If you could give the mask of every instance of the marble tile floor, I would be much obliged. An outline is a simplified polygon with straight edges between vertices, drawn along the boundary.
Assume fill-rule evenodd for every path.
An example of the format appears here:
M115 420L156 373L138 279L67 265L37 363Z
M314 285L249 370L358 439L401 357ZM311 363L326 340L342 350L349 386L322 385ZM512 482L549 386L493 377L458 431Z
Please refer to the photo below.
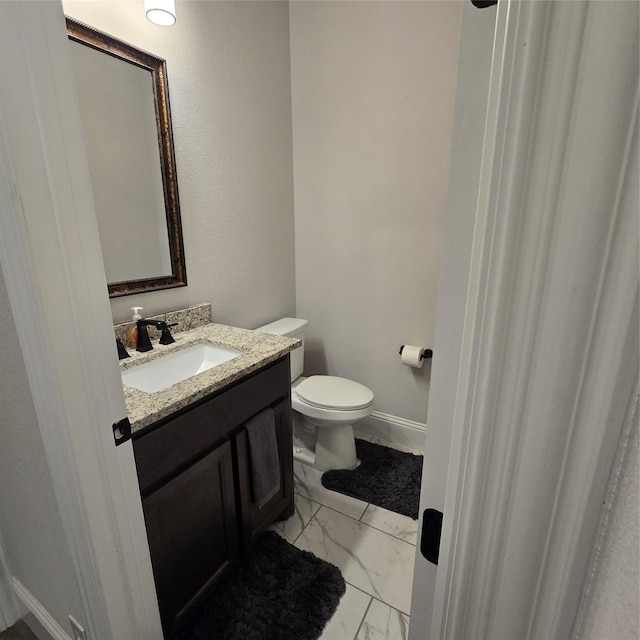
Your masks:
M346 591L333 618L328 623L320 640L408 640L410 600L417 529L416 521L365 502L325 489L321 483L321 472L298 463L294 464L296 503L295 515L283 523L277 523L272 528L298 548L310 551L340 568L347 584ZM0 633L0 640L37 640L23 621L19 621L15 626ZM372 438L366 438L376 443L418 453L409 449Z
M406 640L408 636L410 604L417 529L417 522L409 518L353 498L325 489L321 483L322 472L296 462L294 466L295 515L283 523L276 523L273 529L298 548L309 551L340 568L347 584L347 589L334 616L327 625L320 640ZM367 440L392 447L396 446L371 437ZM410 450L397 445L401 450Z

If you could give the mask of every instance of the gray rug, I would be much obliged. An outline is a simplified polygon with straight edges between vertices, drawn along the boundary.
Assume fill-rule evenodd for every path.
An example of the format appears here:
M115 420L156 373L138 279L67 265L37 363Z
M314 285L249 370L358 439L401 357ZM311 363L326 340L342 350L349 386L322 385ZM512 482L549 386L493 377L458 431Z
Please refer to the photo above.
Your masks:
M273 532L266 532L237 566L233 568L208 601L204 603L193 620L174 637L180 640L317 640L336 609L345 589L345 582L339 569L308 552L297 549Z
M417 520L418 516L423 456L399 451L356 438L356 453L362 464L354 470L333 470L325 472L322 476L322 484L325 488L354 497Z

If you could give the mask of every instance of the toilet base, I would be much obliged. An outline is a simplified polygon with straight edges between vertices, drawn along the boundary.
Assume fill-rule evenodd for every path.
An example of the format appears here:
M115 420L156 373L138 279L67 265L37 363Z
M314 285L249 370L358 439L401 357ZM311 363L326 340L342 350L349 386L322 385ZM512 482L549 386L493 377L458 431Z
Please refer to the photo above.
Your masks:
M318 469L324 471L336 469L355 469L359 463L356 454L354 433L352 424L326 427L317 426L317 433L314 466Z
M315 461L315 453L307 448L294 443L293 452L293 456L294 462L298 462L302 464L319 470L320 471L326 471L329 469L321 469L316 466ZM356 469L361 464L361 460L357 459Z
M320 424L315 420L294 411L293 416L293 454L294 460L323 471L338 469L352 470L358 467L360 463L356 454L354 433L352 423L338 424L333 423L327 426Z
M343 452L346 451L347 455L336 455L331 452L334 450L327 450L327 446L334 446L333 440L330 436L328 445L326 439L320 438L324 441L320 446L320 457L317 456L317 439L316 434L309 434L308 432L299 430L299 424L294 424L293 455L294 460L322 471L333 469L355 469L360 463L355 454L355 442L353 438L353 430L351 425L347 425L347 432L339 436L339 442L337 446L343 446ZM327 430L336 430L334 426ZM351 427L351 434L348 433Z

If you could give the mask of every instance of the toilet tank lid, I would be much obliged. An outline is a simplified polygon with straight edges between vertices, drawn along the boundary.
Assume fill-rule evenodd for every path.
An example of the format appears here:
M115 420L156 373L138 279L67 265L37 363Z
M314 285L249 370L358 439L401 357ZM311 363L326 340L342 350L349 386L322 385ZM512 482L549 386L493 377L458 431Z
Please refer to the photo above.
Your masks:
M294 336L299 333L309 322L305 319L293 318L287 317L275 321L257 328L255 330L260 332L282 336Z

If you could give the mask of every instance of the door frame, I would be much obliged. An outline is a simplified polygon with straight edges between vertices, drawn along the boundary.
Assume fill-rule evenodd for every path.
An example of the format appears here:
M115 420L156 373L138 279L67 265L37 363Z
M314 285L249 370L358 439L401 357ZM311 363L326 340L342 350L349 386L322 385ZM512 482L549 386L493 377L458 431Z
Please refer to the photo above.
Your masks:
M432 615L423 624L411 625L411 638L568 638L572 633L601 513L602 500L628 412L638 393L638 136L637 5L633 3L565 3L501 1L498 8L480 178L478 182L471 262L463 296L466 300L459 358L456 389L447 400L451 423L432 427L452 430L439 564L436 573ZM413 611L430 608L429 595L414 592ZM437 410L439 398L431 398L427 423ZM437 343L432 372L438 376ZM437 323L448 322L439 307Z
M131 442L115 447L111 425L126 416L103 264L69 51L62 3L0 2L0 86L0 249L0 258L56 498L85 611L84 624L91 638L134 638L156 640L162 635ZM57 623L68 628L67 619Z

